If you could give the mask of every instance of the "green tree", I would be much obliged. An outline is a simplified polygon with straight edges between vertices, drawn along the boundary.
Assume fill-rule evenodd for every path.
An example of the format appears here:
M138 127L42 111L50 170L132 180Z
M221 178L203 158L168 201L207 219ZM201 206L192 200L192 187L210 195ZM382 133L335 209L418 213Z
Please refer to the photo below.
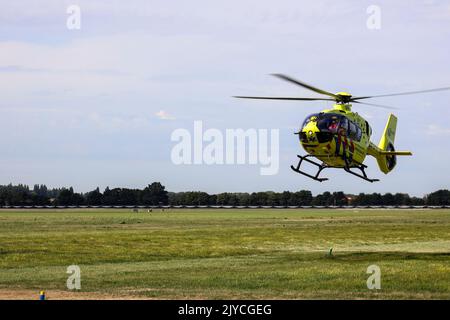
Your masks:
M86 194L86 204L91 205L100 205L102 204L103 196L98 187L96 189Z
M450 205L450 191L445 189L442 189L435 192L429 194L426 198L426 204L429 205Z
M159 182L154 182L146 187L142 192L142 203L146 205L160 205L160 204L164 205L168 204L168 192L166 191L164 186Z

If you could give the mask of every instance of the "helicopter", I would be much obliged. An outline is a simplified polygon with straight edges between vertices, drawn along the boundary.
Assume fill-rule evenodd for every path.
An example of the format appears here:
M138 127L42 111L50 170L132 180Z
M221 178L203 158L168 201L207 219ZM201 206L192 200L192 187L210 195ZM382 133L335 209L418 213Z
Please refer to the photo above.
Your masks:
M300 128L295 134L299 136L300 143L307 154L303 155L296 155L299 159L296 166L291 166L291 170L317 181L322 182L329 179L319 176L324 169L331 168L343 169L347 172L368 182L375 182L380 180L367 177L366 170L368 166L363 163L368 154L376 159L380 171L386 174L392 171L396 165L398 156L412 156L412 151L396 151L394 146L397 123L397 118L394 114L390 113L382 135L378 145L371 141L372 129L367 120L357 113L352 111L352 104L360 104L390 109L397 109L389 106L362 102L360 100L383 97L416 94L446 90L450 90L449 87L389 94L353 97L350 93L346 92L331 93L285 75L281 74L271 74L274 76L327 97L308 98L302 97L272 97L250 96L234 96L235 98L250 99L304 101L335 101L334 107L307 116ZM317 167L317 171L314 175L304 171L300 168L305 161Z

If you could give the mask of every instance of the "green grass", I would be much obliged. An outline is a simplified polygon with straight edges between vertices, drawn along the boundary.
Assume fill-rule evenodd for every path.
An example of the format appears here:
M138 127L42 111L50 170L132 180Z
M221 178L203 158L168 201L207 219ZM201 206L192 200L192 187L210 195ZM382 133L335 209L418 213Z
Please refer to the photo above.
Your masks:
M134 213L130 210L0 210L0 290L34 289L66 290L66 267L75 263L81 267L82 292L96 292L128 297L137 296L164 298L213 298L217 299L276 298L298 299L305 298L367 298L386 299L425 298L450 299L450 210L227 210L172 210ZM381 268L381 290L367 290L367 266L375 264ZM329 247L333 247L333 257L327 256Z

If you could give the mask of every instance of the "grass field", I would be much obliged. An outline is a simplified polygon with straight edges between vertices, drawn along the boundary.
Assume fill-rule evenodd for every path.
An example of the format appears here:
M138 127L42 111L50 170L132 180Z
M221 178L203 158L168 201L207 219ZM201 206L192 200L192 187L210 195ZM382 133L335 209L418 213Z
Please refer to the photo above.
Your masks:
M0 298L28 298L42 289L48 291L48 296L76 298L154 298L165 299L182 298L245 299L249 298L288 299L344 298L395 299L450 299L450 210L308 210L304 209L268 210L209 210L205 209L173 210L134 213L130 210L81 210L0 210ZM68 294L66 267L74 264L80 266L82 290ZM368 290L366 269L374 263L381 268L381 290ZM332 246L334 255L326 256Z

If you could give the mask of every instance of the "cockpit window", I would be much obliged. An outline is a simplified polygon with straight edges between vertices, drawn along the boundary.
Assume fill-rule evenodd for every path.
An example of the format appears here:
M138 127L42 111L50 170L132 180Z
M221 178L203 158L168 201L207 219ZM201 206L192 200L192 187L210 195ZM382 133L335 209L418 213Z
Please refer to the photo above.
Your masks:
M326 132L346 134L348 130L348 123L347 118L341 115L329 113L330 114L322 114L319 118L317 124L318 127L320 131L324 131Z
M362 132L359 126L353 122L350 122L349 131L349 137L354 140L359 141L360 141L362 136Z
M319 116L319 114L317 113L313 114L312 114L308 116L307 116L302 126L302 128L306 126L310 121L317 121L317 119Z
M358 125L353 122L348 120L345 116L339 114L331 113L318 113L307 116L304 122L302 128L306 126L310 121L316 121L318 129L322 132L326 132L334 134L338 134L349 137L355 140L360 141L362 132Z

